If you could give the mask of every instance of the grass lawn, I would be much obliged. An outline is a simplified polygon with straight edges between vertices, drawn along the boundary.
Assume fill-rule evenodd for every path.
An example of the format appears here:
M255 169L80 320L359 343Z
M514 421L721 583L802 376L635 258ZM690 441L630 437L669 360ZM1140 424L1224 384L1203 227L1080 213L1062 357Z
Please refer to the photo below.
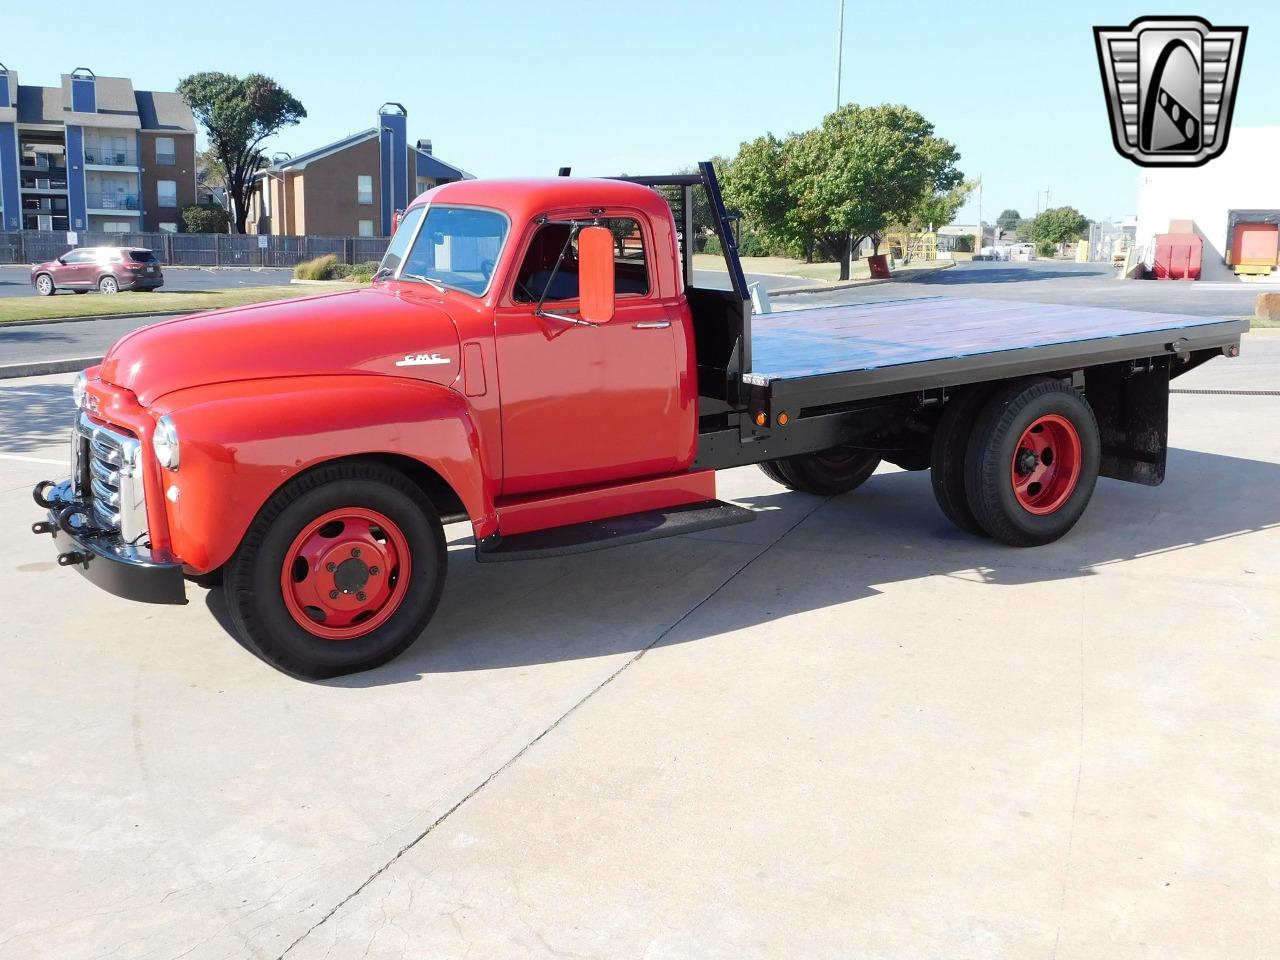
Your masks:
M768 274L799 277L825 282L838 282L840 265L836 263L810 263L782 257L743 257L741 261L745 273ZM719 255L694 254L694 269L724 272L724 260ZM851 263L851 280L870 279L869 269L866 260L862 259ZM940 261L913 261L911 265L894 267L895 273L918 268L939 266Z
M242 287L221 290L138 293L123 292L113 295L90 293L83 295L62 293L49 297L0 297L0 325L21 320L59 319L72 317L143 313L194 313L212 309L332 292L341 288L315 288L293 285Z

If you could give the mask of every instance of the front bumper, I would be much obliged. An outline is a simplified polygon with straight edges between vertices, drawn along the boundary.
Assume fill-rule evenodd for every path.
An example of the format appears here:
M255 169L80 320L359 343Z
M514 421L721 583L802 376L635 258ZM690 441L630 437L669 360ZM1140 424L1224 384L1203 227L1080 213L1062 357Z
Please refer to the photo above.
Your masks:
M47 520L34 524L32 530L38 534L52 534L60 565L74 567L88 580L111 594L135 601L164 604L186 604L185 581L181 564L155 561L147 548L124 543L119 537L111 534L94 534L88 527L74 525L74 517L92 517L90 507L74 499L70 479L59 482L43 481L35 486L33 493L36 503L48 510Z

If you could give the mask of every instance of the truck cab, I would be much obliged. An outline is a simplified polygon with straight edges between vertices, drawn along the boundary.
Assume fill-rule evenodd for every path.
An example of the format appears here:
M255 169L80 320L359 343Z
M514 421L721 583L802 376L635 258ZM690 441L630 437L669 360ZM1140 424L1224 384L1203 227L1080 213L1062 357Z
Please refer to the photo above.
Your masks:
M173 319L130 333L77 379L70 478L38 484L33 496L47 514L32 530L54 538L60 563L115 594L154 603L185 603L188 580L221 583L235 629L277 667L310 679L369 669L398 655L426 629L445 584L445 523L469 521L479 561L536 559L750 521L751 511L715 498L715 470L753 463L789 489L827 497L851 492L885 460L906 469L930 469L943 512L965 530L1022 547L1064 536L1085 509L1098 474L1155 484L1163 477L1168 379L1216 355L1238 352L1240 323L1077 309L1069 319L1040 306L1011 317L1004 305L834 308L755 318L714 170L704 163L696 175L621 179L470 180L430 189L407 208L370 287ZM691 260L698 234L714 233L725 255L724 290L697 286ZM710 211L709 222L694 225L696 199Z

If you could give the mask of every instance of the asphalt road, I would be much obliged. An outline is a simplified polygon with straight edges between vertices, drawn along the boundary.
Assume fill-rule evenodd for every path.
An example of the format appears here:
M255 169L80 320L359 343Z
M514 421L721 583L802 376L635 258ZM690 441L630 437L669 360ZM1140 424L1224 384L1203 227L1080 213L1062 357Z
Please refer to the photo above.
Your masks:
M881 284L775 297L772 302L774 310L791 310L814 306L936 296L1002 298L1040 302L1110 307L1205 316L1250 316L1259 287L1251 286L1238 290L1169 282L1116 280L1110 268L1053 262L1003 264L979 262ZM0 328L0 365L102 355L123 334L153 321L124 318ZM247 282L278 283L281 272L219 271ZM810 285L812 281L751 274L748 281L760 280L771 290L798 285ZM698 283L728 287L728 275L696 271ZM183 271L185 282L187 273L198 274L202 283L211 275L201 271Z
M752 467L722 473L719 494L756 510L755 523L587 555L524 563L475 564L468 526L449 527L449 581L435 623L403 657L373 672L328 683L300 683L272 670L228 635L221 594L192 587L187 607L148 607L114 599L56 565L48 538L30 535L32 483L65 472L70 376L0 383L0 527L10 535L0 570L0 701L6 705L0 792L0 960L79 960L110 955L205 960L429 957L734 958L813 957L1257 957L1280 940L1280 768L1273 762L1280 735L1280 439L1280 396L1173 396L1168 480L1158 489L1102 480L1082 521L1064 540L1032 551L1001 547L950 528L932 500L928 475L884 468L854 494L828 499L785 492ZM1240 360L1217 359L1178 381L1179 387L1280 389L1280 334L1248 334Z
M282 268L250 269L223 268L213 269L165 267L164 272L165 285L162 289L168 291L192 291L231 288L241 286L266 286L287 283L292 275L291 270ZM30 266L0 266L0 297L11 296L36 296L30 284ZM69 297L76 296L70 291L61 291L56 295ZM88 296L98 295L91 292Z

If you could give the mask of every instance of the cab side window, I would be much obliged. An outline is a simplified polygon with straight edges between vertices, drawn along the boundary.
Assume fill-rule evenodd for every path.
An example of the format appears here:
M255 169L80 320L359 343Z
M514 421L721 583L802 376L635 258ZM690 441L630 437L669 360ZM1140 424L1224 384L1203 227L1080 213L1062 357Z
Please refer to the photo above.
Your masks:
M549 223L542 226L534 236L517 275L513 296L517 302L536 302L545 296L547 302L577 299L579 293L576 241L566 247L572 228L568 223ZM610 230L614 237L615 291L618 297L647 295L650 291L644 238L638 222L631 218L605 218L599 222Z

